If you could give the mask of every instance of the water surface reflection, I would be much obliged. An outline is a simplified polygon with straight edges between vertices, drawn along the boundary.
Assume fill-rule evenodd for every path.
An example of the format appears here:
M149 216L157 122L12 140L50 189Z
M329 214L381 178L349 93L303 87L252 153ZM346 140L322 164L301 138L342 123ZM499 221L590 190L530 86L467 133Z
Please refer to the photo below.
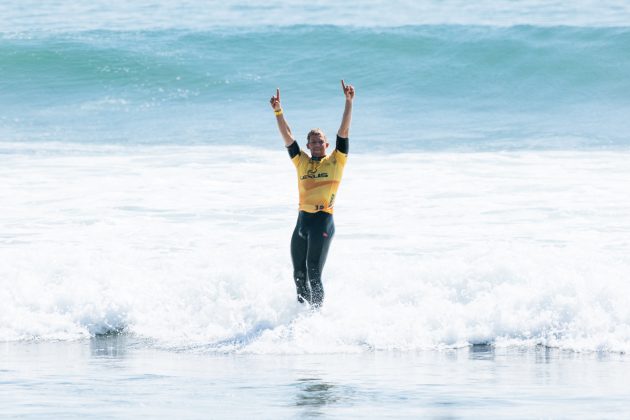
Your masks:
M324 409L328 406L339 404L344 398L345 393L342 386L313 377L298 378L292 386L296 389L295 402L295 406L302 409L301 415L306 416L320 416L324 415Z

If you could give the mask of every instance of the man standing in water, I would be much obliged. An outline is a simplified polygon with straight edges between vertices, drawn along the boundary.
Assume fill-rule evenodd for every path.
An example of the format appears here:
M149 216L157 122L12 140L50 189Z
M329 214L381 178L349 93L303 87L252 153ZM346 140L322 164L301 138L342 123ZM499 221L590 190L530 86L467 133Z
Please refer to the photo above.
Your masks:
M294 138L284 116L280 101L280 90L269 100L275 113L279 131L283 138L290 157L297 170L299 193L299 213L296 226L291 239L291 254L294 271L294 278L297 290L297 298L300 303L306 301L314 307L322 306L324 293L321 277L331 240L334 234L333 209L335 199L347 158L349 143L348 137L351 121L352 107L355 91L352 85L346 85L342 79L341 84L345 97L345 107L341 124L337 134L335 150L327 157L326 150L329 145L328 140L321 129L312 129L307 136L307 147L310 151L311 157L301 150Z

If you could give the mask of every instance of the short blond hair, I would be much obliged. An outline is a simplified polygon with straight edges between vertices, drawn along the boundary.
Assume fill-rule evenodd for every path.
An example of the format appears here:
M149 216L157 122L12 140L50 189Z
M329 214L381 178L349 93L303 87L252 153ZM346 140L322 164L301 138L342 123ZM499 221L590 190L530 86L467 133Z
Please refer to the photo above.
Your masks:
M321 138L322 136L327 143L328 141L328 140L324 132L319 128L313 128L315 129L311 129L307 135L307 143L311 141L310 140L311 135L316 134L320 134Z

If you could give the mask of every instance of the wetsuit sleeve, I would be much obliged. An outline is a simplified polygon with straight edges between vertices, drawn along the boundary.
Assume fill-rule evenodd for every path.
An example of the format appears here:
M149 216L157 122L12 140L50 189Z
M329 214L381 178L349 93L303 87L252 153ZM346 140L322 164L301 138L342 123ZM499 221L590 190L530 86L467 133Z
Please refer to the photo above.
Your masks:
M336 147L332 154L334 157L335 162L337 162L341 167L345 166L347 160L349 148L349 138L343 138L337 135Z
M347 138L343 138L338 135L337 134L336 143L336 150L337 150L342 153L347 155L349 150L349 139Z
M292 145L287 146L287 148L290 158L292 159L296 156L300 154L300 149L297 143L297 140L290 144Z

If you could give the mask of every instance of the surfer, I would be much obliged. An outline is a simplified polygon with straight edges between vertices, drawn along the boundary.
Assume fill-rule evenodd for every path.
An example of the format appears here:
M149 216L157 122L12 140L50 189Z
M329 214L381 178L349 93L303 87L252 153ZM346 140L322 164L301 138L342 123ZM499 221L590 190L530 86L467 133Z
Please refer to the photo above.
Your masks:
M316 308L322 305L324 294L321 276L331 241L335 231L333 219L333 207L347 157L349 146L348 136L351 122L352 106L355 93L354 87L341 80L341 85L345 98L345 107L340 127L337 133L335 150L329 155L325 154L329 144L326 136L321 129L313 129L308 133L306 146L310 153L310 158L297 144L285 119L280 100L280 92L278 88L275 96L271 97L270 102L275 114L279 130L291 159L297 170L299 197L299 212L297 222L291 240L291 254L294 271L293 275L297 290L297 300L301 303L307 302Z

